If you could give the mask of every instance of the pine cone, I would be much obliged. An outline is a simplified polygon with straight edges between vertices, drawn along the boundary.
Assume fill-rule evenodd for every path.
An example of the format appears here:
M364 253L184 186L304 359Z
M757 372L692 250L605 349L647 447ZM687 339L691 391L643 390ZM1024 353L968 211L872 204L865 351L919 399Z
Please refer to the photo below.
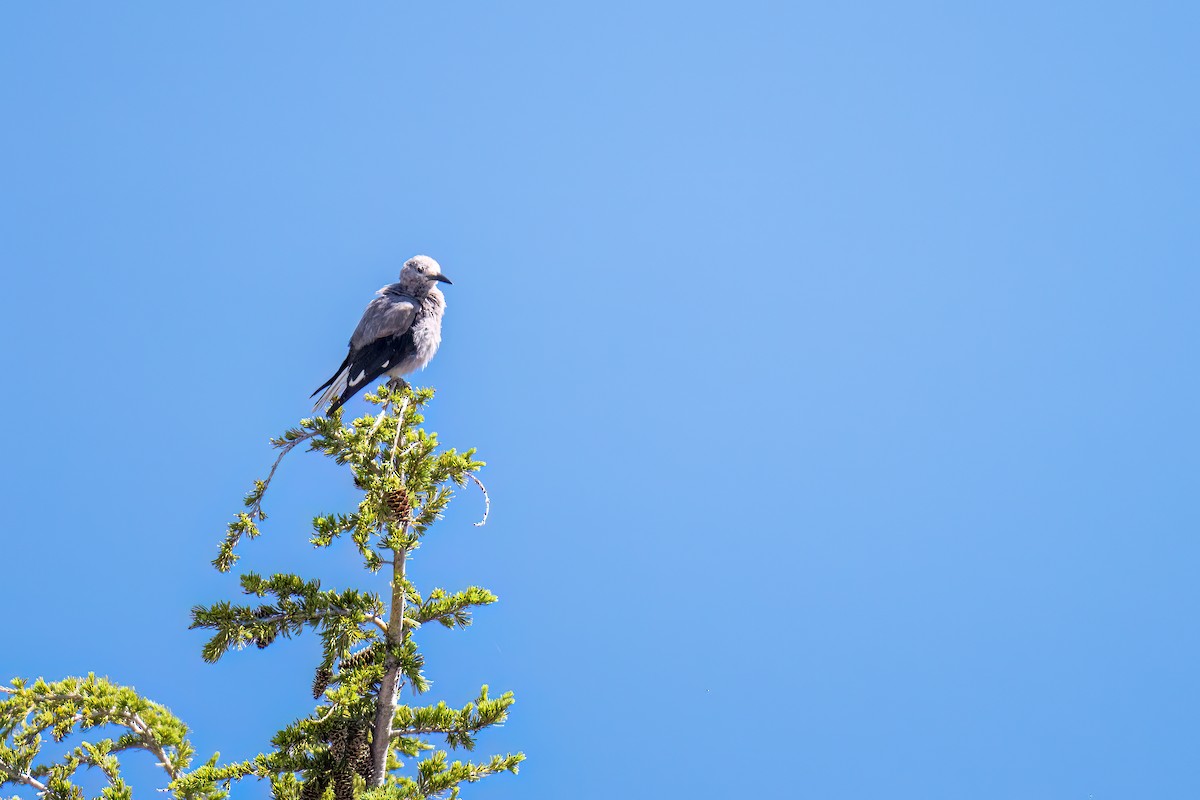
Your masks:
M354 800L354 774L348 769L339 769L333 777L335 800Z
M354 769L365 781L370 779L372 763L372 757L370 743L364 729L356 743L357 747L357 752L354 757Z
M391 490L385 493L384 498L389 509L397 520L402 520L407 519L411 510L407 493L403 487Z
M360 651L343 659L339 665L339 669L343 671L348 670L353 670L365 665L371 661L374 656L374 652L376 649L376 643L373 643Z
M300 795L300 800L318 800L324 792L327 784L328 783L315 777L304 782Z
M345 760L350 729L345 725L336 729L329 738L329 752L335 763L340 765Z
M312 695L315 700L320 697L328 687L333 677L333 671L328 667L322 666L317 668L312 687Z

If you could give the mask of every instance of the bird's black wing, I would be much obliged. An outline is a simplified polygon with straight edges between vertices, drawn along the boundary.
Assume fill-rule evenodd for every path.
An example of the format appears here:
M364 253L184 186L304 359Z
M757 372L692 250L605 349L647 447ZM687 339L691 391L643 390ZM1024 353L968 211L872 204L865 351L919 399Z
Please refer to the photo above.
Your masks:
M318 407L331 400L337 392L341 395L330 409L330 413L338 408L366 384L372 382L382 373L398 364L400 358L412 351L412 338L409 332L417 313L418 300L399 291L397 283L379 289L376 297L368 305L350 339L348 355L329 380L315 390L311 396L324 392L318 403Z
M403 333L378 339L356 351L352 351L344 364L347 371L346 390L333 402L327 413L331 414L356 394L365 386L371 385L378 377L399 364L415 351L414 340L411 328ZM340 369L326 386L330 385L340 374Z

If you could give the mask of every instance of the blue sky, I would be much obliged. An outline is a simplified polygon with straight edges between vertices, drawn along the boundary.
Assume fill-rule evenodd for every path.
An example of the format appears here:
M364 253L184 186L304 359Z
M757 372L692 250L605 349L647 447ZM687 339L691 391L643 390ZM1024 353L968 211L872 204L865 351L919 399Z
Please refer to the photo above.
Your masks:
M419 585L488 585L502 597L466 634L431 631L425 639L435 697L465 703L482 682L518 693L510 724L481 741L481 749L526 751L523 773L467 788L468 797L1122 798L1200 794L1197 587L1200 381L1196 369L1200 180L1196 5L1187 3L614 3L398 4L9 4L0 13L2 339L6 598L0 661L2 675L106 674L169 706L192 726L200 751L249 757L283 724L306 711L316 641L308 637L203 665L188 609L235 594L235 581L207 567L226 522L273 457L266 440L308 412L307 395L338 363L363 303L415 252L433 254L452 278L443 349L419 380L439 389L428 420L448 445L479 447L493 499L492 522L478 530L479 497L463 494L413 564ZM308 519L354 501L345 479L313 455L287 460L269 497L266 535L244 548L244 568L318 575L334 586L360 580L351 548L315 555L305 542ZM248 783L235 796L266 797L266 786Z

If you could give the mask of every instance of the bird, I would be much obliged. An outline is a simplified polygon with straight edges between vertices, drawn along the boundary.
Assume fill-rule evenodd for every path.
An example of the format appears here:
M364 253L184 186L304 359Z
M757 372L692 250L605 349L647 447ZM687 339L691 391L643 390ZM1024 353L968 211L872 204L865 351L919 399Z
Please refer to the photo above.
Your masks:
M399 274L399 280L378 290L375 297L367 306L349 341L349 352L332 377L314 391L312 397L321 392L313 413L331 403L326 414L331 415L363 388L383 375L402 382L402 376L424 368L434 356L441 342L441 328L446 300L437 286L438 282L453 285L434 258L418 254L405 262Z

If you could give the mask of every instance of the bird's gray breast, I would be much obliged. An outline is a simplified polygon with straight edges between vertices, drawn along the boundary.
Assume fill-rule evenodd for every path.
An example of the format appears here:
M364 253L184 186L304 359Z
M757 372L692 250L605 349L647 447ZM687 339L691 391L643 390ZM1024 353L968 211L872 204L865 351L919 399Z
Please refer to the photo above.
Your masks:
M442 319L445 307L444 296L436 289L431 289L421 301L411 327L412 349L387 374L398 377L423 368L430 362L440 346Z

